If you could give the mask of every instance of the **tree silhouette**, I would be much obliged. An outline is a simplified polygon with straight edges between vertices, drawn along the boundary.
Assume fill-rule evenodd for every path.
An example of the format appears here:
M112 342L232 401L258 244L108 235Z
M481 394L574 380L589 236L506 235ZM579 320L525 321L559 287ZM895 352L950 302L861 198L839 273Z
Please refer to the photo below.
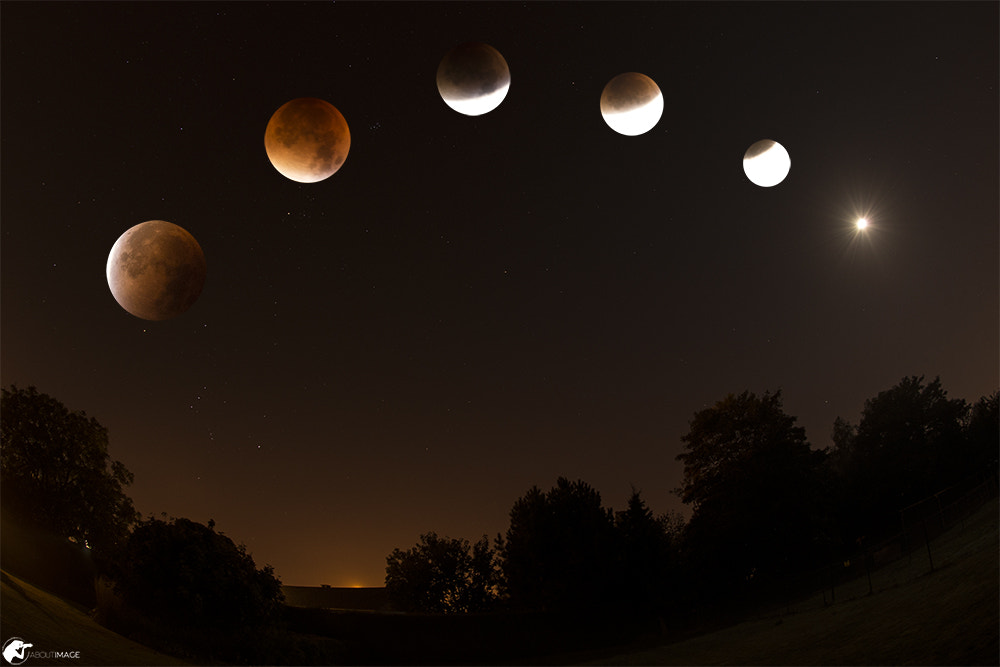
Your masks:
M514 606L532 609L585 609L604 605L615 591L615 556L614 523L612 512L602 508L600 494L583 481L570 482L565 478L559 478L556 485L546 494L534 486L521 498L516 501L510 513L510 524L502 551L502 570L510 600Z
M253 650L272 629L279 616L283 599L280 582L269 565L258 569L243 545L238 546L229 538L211 527L184 518L168 521L152 518L140 523L131 534L122 553L115 579L115 589L127 603L167 629L184 632L185 641L193 643L190 647L203 655L213 655L241 661L256 659Z
M625 510L615 514L616 537L619 550L619 560L616 566L619 576L619 586L618 598L626 607L639 614L648 613L671 602L672 577L677 574L678 556L683 519L675 513L657 518L641 497L640 492L633 489Z
M2 391L0 434L0 492L4 508L32 524L92 546L96 554L103 555L124 539L137 516L131 500L123 491L133 480L133 476L122 463L111 459L108 453L108 432L97 420L83 412L71 412L59 401L30 387L26 391L13 386Z
M856 427L838 417L834 427L835 448L832 454L835 469L841 475L843 518L857 533L869 535L895 528L898 510L920 500L972 473L963 469L962 454L966 444L962 426L969 408L963 399L949 399L938 378L925 385L923 377L910 376L904 378L895 386L866 401L859 423Z
M707 582L716 585L719 593L737 582L783 573L806 565L814 557L822 521L825 484L822 473L823 453L810 450L803 428L795 426L796 418L784 413L780 392L758 396L748 391L738 395L730 394L713 406L696 413L684 437L685 451L675 458L684 464L683 486L675 492L694 509L685 537L689 565Z
M482 611L490 608L496 601L499 583L495 551L491 547L485 535L471 547L467 540L442 538L432 531L421 536L419 544L405 551L396 548L387 558L385 586L390 603L400 611L450 613Z
M963 452L963 467L970 475L981 474L996 474L998 465L998 442L1000 442L1000 392L995 391L991 395L982 397L971 407L965 428L966 446Z

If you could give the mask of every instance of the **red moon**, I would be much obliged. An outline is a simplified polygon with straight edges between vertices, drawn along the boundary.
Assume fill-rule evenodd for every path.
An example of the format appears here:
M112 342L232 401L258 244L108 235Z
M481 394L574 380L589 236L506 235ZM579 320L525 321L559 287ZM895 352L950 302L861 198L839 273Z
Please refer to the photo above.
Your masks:
M134 226L121 235L110 251L106 269L107 280L114 298L126 311L139 318L156 321L171 319L185 312L199 297L206 278L206 261L200 245L188 231L177 225L161 220L151 220Z
M265 149L270 162L278 172L291 180L302 183L312 183L324 180L338 171L345 161L349 152L351 140L349 128L345 118L335 106L323 100L314 98L296 98L282 105L270 118L265 131Z

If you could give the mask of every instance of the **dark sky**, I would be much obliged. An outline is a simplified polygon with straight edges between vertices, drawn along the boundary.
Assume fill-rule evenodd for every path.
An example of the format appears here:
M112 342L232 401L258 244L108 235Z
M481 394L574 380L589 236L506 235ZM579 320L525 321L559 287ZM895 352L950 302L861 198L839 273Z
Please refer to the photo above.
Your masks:
M2 384L31 385L98 419L110 432L112 454L136 474L129 492L141 512L215 521L290 585L382 585L386 555L428 531L471 540L506 530L508 509L532 484L549 489L560 475L592 483L607 505L621 510L634 484L657 513L684 507L672 493L683 472L675 460L693 414L731 392L779 390L815 448L826 447L837 415L856 423L865 401L908 375L940 376L950 396L974 401L998 388L999 181L998 3L447 3L3 3L2 7ZM185 314L163 323L139 320L116 304L104 274L110 248L126 229L149 219L165 219L191 231L205 252L209 272L201 297ZM353 143L343 168L324 182L301 185L278 174L264 154L263 131L276 108L296 97L319 97L337 106L349 123ZM500 50L511 69L511 90L497 110L475 118L446 107L434 85L438 62L452 47L474 39ZM665 112L653 131L632 138L612 132L599 113L600 91L613 76L630 70L651 76L664 94ZM741 170L744 150L764 137L780 142L792 156L789 177L772 189L754 186ZM873 222L862 236L853 227L862 213Z

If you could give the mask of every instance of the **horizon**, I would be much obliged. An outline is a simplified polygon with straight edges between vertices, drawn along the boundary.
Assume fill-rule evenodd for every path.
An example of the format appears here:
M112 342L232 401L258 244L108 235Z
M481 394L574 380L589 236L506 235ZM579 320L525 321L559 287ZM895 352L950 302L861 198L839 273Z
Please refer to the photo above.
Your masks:
M0 385L31 386L98 420L110 432L109 452L136 476L127 492L142 515L210 520L290 586L382 587L388 554L412 547L425 532L471 541L505 532L513 503L534 485L546 490L561 476L586 481L617 511L636 487L655 514L691 512L674 493L684 474L677 457L692 416L732 393L777 391L814 449L829 447L835 418L857 423L866 401L908 376L938 377L949 396L972 403L1000 387L1000 52L997 3L253 3L120 3L4 3L0 280ZM127 230L154 219L186 229L205 258L204 277L141 319L121 306L112 248ZM322 99L337 108L350 130L349 151L331 176L308 184L285 176L265 147L265 131L278 108L303 96ZM496 108L472 117L445 103L435 76L450 50L471 40L491 45L507 63L509 86ZM652 128L634 137L618 133L601 112L602 91L614 76L641 72L658 86L664 108ZM787 150L791 168L778 184L758 187L743 168L746 149L766 138Z

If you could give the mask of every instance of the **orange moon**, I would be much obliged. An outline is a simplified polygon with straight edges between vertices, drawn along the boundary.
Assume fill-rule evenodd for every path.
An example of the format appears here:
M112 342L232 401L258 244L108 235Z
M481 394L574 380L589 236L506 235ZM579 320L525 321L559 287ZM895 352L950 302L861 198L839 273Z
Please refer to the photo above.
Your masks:
M184 313L199 297L206 278L206 260L200 245L188 231L178 225L160 220L151 220L134 226L121 235L111 249L106 268L107 281L115 300L130 314L143 319L157 321L170 319Z
M271 163L278 172L291 180L302 183L312 183L324 180L337 172L346 160L350 147L351 139L348 125L344 117L336 107L324 100L313 98L296 98L282 105L271 117L266 127L264 140L266 153Z

